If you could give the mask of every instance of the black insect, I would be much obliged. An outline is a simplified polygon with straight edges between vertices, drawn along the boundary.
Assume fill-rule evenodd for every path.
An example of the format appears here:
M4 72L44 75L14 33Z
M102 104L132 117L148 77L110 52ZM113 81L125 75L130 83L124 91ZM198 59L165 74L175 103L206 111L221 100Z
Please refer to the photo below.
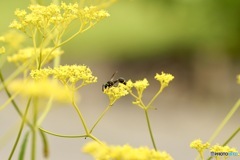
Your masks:
M107 82L107 83L102 85L102 91L104 91L104 90L113 86L117 83L121 83L125 85L126 85L126 82L124 78L120 77L118 79L114 80L113 80L115 75L117 72L117 71L110 77L112 78L108 81Z

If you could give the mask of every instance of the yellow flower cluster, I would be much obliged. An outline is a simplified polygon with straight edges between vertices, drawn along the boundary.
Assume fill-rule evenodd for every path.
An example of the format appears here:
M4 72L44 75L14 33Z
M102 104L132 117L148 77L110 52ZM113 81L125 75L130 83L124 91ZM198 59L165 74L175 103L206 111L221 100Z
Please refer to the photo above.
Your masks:
M2 41L7 45L12 48L17 49L19 49L24 41L25 41L26 37L21 33L20 33L15 30L10 30L4 34L0 39L0 41Z
M196 141L195 139L192 143L191 141L190 147L195 149L199 151L197 152L202 152L204 150L209 148L210 147L210 143L206 142L208 143L202 143L202 140L198 139Z
M228 146L215 145L211 147L210 150L212 152L237 152L236 148L231 148Z
M110 105L111 105L117 100L122 97L127 95L128 94L129 94L128 90L128 86L125 85L121 83L120 82L117 86L113 86L105 89L104 92L104 93L108 95L110 101Z
M31 5L27 8L31 11L28 13L26 12L28 11L16 9L15 14L18 18L18 20L14 20L10 25L11 28L15 28L24 32L28 31L27 30L31 31L35 28L41 31L41 33L51 32L52 30L50 29L57 29L58 27L62 28L66 28L73 20L78 19L83 23L86 24L93 21L98 21L109 16L109 14L104 10L100 10L96 7L87 7L83 9L81 9L77 3L72 4L72 3L67 4L63 2L62 1L61 5L51 4L48 6L35 5Z
M20 80L16 80L12 82L9 86L9 89L14 92L19 92L22 96L27 97L39 97L49 99L47 98L52 98L57 101L62 102L71 102L71 95L70 91L65 88L65 87L61 85L56 81L55 81L47 79L45 80L39 81L27 80L29 81Z
M81 85L79 86L82 86L93 83L97 82L97 77L93 76L91 71L90 68L84 65L64 65L66 66L61 66L53 68L48 68L37 70L32 70L30 74L33 79L38 80L46 79L47 77L52 76L56 79L57 79L63 84L68 86L75 87L72 89L78 89L75 85L77 82L82 81Z
M90 142L86 144L83 149L83 152L87 153L91 155L97 160L173 160L173 159L168 153L164 151L162 152L153 150L146 147L134 148L128 145L120 146L109 146L105 144L100 144L96 142Z
M161 87L164 88L168 86L169 82L171 82L174 78L174 76L170 74L167 74L163 72L160 74L157 73L155 77L155 79L159 81L161 83Z
M33 79L37 81L42 80L44 80L48 78L50 74L51 76L52 72L52 69L48 68L50 69L44 68L46 69L39 69L41 70L35 69L36 70L31 70L30 74Z
M89 6L91 7L86 7L82 10L80 10L79 15L79 16L83 23L84 22L85 24L89 23L93 23L101 20L105 18L110 16L109 13L108 13L104 10L100 10L95 6Z
M67 65L63 66L55 67L52 72L53 76L57 79L59 80L64 84L68 84L68 83L72 84L76 84L78 81L82 80L82 85L84 85L97 82L97 77L93 76L91 71L90 68L84 65L74 65L68 66L70 65Z
M133 87L135 87L138 93L138 95L142 95L143 91L149 86L149 83L147 79L145 77L143 80L139 80L134 83L133 82Z
M42 59L46 58L48 59L44 62L46 63L53 59L54 58L63 54L63 51L59 49L57 49L52 52L53 48L45 48L41 50L39 48L35 50L34 48L30 47L22 49L21 49L15 54L11 56L8 56L8 62L13 62L18 65L20 65L26 62L31 59L34 60L34 58L39 57L41 53ZM42 53L39 52L41 51Z

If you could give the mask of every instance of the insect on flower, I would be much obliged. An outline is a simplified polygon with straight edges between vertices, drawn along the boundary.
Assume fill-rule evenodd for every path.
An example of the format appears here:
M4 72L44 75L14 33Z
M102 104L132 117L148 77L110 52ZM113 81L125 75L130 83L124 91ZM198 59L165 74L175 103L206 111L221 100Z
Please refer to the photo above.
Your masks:
M125 85L126 85L126 82L124 78L120 77L118 79L114 80L114 77L117 72L117 71L110 77L112 78L108 81L107 82L107 83L102 85L102 91L104 91L104 90L113 86L117 83L121 83Z

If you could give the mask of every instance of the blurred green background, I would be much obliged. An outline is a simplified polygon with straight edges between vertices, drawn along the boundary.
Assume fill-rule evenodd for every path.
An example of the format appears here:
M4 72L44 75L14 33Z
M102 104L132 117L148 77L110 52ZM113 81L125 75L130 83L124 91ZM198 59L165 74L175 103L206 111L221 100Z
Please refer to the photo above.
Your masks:
M189 149L189 144L193 139L202 138L205 142L240 96L240 86L236 84L236 76L240 71L240 18L240 1L236 0L120 0L107 9L111 16L99 23L93 28L79 36L63 47L65 52L61 60L63 64L87 64L98 78L98 83L91 86L85 90L81 91L83 98L82 103L90 108L83 108L83 112L89 115L89 123L93 123L94 119L100 114L107 102L107 98L102 94L101 85L108 81L114 72L119 71L116 77L121 76L127 79L138 80L147 77L151 84L145 96L148 101L155 92L159 85L153 78L156 72L166 71L173 74L175 79L155 103L158 110L151 112L153 129L160 150L166 150L176 159L194 159L196 151ZM118 103L105 118L96 131L96 136L112 144L123 144L128 143L134 146L146 145L151 147L150 141L142 112L131 105L131 98L126 98ZM62 133L74 134L79 133L79 124L77 119L71 119L73 114L69 108L53 110L43 126ZM52 159L81 159L88 160L79 151L85 141L67 140L54 137L50 139L52 146ZM0 30L1 35L8 30L8 26L14 18L14 12L16 8L25 9L30 1L19 1L9 0L0 2L1 13ZM221 135L214 143L222 143L239 125L239 116L234 116ZM10 118L9 115L16 111L6 111L10 114L1 113L0 125L4 125L5 118ZM230 145L240 150L239 135ZM2 153L6 158L10 149L5 149ZM44 4L48 4L52 1L43 1ZM73 25L71 29L78 29ZM2 97L7 97L3 92ZM77 147L68 147L72 145ZM8 75L7 71L3 71Z

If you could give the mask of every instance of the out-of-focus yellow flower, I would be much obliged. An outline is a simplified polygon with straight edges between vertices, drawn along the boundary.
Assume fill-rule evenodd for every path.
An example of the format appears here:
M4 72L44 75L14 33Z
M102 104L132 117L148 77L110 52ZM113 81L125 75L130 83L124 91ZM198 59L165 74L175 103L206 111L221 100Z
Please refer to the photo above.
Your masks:
M10 46L11 47L15 49L19 49L24 41L26 40L26 36L25 36L21 33L15 30L10 30L4 34L1 39L5 41L2 41L6 43L5 44Z
M1 46L3 47L0 47L0 54L6 53L5 52L5 47Z
M34 48L30 47L26 48L25 48L18 51L19 52L11 56L8 56L8 60L9 62L13 62L18 65L20 64L20 65L31 59L33 59L40 56L40 50L39 48L35 50ZM63 54L63 51L59 49L57 49L52 52L52 49L54 48L44 48L42 51L42 60L47 57L47 60L44 62L46 63L53 59L54 58ZM50 53L51 52L53 53Z
M5 37L4 36L0 36L0 42L5 42Z
M196 141L195 139L192 143L191 141L190 147L198 150L199 151L203 151L201 150L208 149L210 147L210 143L209 142L203 143L202 144L202 140L198 139Z
M160 74L157 73L155 77L155 79L159 81L161 83L161 87L164 88L168 86L169 82L171 82L174 78L174 76L170 74L167 74L163 72Z
M105 89L104 88L104 93L108 95L110 101L110 105L111 105L117 100L122 97L127 95L128 93L129 95L128 89L129 88L125 85L121 83L117 83L119 84L116 86L109 87Z
M89 6L91 7L86 7L83 9L79 11L79 16L82 22L86 24L92 22L92 23L97 22L101 20L110 16L110 15L107 11L103 10L99 10L96 6Z
M237 149L235 148L231 148L228 146L222 146L217 144L217 145L212 146L210 149L211 152L237 152Z
M76 85L77 82L82 81L81 85L79 86L82 86L93 83L97 82L97 77L96 77L92 75L92 71L87 66L83 65L67 65L63 66L55 67L52 72L52 73L54 77L55 78L59 80L65 85L71 86Z
M88 142L83 148L83 152L87 153L93 156L96 160L101 160L99 159L106 160L152 160L173 160L173 159L168 153L164 151L162 152L153 150L146 147L132 148L132 147L128 145L120 146L109 146L106 144L100 144L96 142Z
M12 82L9 86L9 89L14 92L19 92L22 96L27 97L34 97L46 99L52 98L57 101L62 102L71 102L71 98L72 94L67 88L59 84L57 81L53 80L46 79L46 80L37 81L31 80L23 81L25 80L16 80Z

